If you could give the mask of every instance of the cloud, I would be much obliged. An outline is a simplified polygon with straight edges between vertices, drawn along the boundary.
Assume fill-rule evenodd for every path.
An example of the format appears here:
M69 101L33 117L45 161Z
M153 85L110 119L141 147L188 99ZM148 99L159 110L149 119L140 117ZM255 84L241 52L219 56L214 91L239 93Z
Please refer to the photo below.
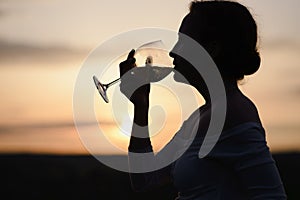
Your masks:
M5 12L4 11L0 9L0 18L4 16L5 16Z
M50 63L65 62L72 61L80 59L84 59L87 54L88 54L88 50L80 49L74 49L69 47L56 45L50 46L42 46L27 44L16 43L12 42L8 42L0 39L0 64L7 63L35 63L46 63L44 62Z
M74 122L55 122L51 123L44 123L24 124L1 124L0 127L0 134L3 134L11 132L19 132L24 131L22 132L27 132L31 130L53 129L62 128L75 128L75 126ZM98 126L98 123L92 122L84 122L75 125L82 126ZM114 125L114 122L108 121L100 121L101 125Z
M263 49L277 49L279 50L284 48L288 48L288 49L300 51L300 38L292 38L294 39L288 38L274 38L272 39L262 39L261 44L260 44Z
M295 87L292 91L295 97L298 97L296 98L300 97L300 85L299 85L295 86ZM300 104L299 103L299 105L300 105Z

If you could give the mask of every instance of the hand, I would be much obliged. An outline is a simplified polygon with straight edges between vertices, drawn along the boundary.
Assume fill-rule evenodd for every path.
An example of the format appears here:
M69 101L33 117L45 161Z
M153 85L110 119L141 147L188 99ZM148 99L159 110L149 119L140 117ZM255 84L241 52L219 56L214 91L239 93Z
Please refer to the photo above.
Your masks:
M140 80L144 77L136 77L136 75L132 74L131 75L132 70L136 67L135 61L137 60L134 57L135 51L133 48L128 55L127 59L119 64L120 74L121 80L120 89L123 94L137 107L143 108L147 108L149 107L149 103L150 83L142 85Z

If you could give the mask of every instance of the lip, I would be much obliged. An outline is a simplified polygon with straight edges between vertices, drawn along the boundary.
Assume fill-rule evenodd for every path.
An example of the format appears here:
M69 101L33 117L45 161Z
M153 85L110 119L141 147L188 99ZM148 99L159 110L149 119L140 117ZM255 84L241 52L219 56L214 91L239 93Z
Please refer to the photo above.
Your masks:
M178 63L174 62L173 63L173 67L174 69L178 68Z

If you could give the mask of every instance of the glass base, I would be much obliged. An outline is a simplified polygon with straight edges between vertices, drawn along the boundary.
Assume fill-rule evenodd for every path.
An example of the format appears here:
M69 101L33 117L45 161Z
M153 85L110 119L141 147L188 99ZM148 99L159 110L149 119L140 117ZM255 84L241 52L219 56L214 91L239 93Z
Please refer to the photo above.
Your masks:
M108 99L106 91L107 91L107 86L104 84L100 83L100 82L97 78L96 76L93 76L94 83L99 93L102 97L106 103L109 103L109 99Z

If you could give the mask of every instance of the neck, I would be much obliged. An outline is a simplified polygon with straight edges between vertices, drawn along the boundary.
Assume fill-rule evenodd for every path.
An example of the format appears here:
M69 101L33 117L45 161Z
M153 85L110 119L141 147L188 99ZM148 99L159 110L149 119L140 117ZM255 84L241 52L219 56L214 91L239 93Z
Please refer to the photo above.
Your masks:
M237 81L233 79L227 79L223 78L223 82L225 90L225 93L228 97L229 93L231 93L239 90L237 83ZM205 86L201 85L196 85L199 87L196 87L196 88L203 97L205 101L205 104L209 105L210 103L211 105L211 99L209 91L206 85ZM224 95L224 94L223 90L219 95Z

